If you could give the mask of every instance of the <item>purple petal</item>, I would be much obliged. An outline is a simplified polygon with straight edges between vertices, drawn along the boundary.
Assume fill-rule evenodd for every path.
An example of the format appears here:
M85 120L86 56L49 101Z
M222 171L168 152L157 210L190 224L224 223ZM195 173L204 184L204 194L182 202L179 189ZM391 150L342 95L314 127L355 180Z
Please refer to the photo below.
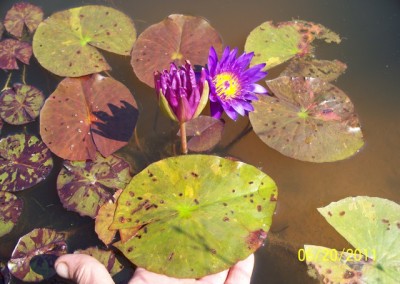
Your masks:
M231 107L227 107L229 108L224 108L225 111L228 116L229 117L233 120L236 121L238 117L237 112Z
M229 103L232 108L238 113L243 116L245 115L245 111L240 101L238 100L231 100Z
M218 119L222 116L223 110L222 106L217 102L210 102L210 113L212 117Z
M237 59L235 67L239 69L241 73L244 69L248 67L250 63L252 58L253 58L254 54L255 53L251 52L249 53L245 53L243 54Z
M228 58L230 54L230 47L228 46L226 46L219 62L221 68L223 68L224 63L224 61L225 63Z
M211 47L209 52L208 63L207 67L210 74L213 75L215 74L216 66L218 61L218 57L216 52L214 48L215 47Z
M268 93L267 89L266 89L262 86L258 84L252 84L251 87L251 91L258 94L266 94Z

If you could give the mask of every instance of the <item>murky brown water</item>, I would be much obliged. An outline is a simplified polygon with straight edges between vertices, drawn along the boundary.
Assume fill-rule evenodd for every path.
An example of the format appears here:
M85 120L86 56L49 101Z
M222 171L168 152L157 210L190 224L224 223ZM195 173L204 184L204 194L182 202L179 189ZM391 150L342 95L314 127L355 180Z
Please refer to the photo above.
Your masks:
M106 4L122 10L133 19L139 33L152 24L173 13L182 13L203 16L220 32L226 45L237 46L242 50L248 33L255 27L267 20L281 21L300 19L320 23L340 34L344 38L340 45L317 42L317 56L321 59L338 59L348 64L348 70L335 84L349 95L359 115L367 145L355 156L347 160L333 163L317 164L297 161L286 157L267 147L252 131L226 151L222 148L220 154L233 156L261 168L277 182L280 191L277 210L267 245L257 252L257 259L252 283L314 283L307 275L305 265L297 260L297 249L306 244L314 244L341 249L348 246L347 242L335 232L319 214L316 209L348 196L366 195L388 198L400 204L400 107L400 4L399 0L369 1L356 0L348 1L310 0L298 1L283 0L279 1L255 0L237 1L233 0L203 1L172 0L142 1L106 0L102 1L64 0L36 0L31 2L42 7L47 16L56 11L89 3ZM70 250L92 245L95 238L92 221L88 218L81 218L75 213L67 212L62 208L55 190L55 180L61 166L57 165L48 179L37 187L18 194L25 200L24 212L20 222L10 234L0 239L0 260L7 260L19 236L37 227L49 227L72 232ZM109 57L109 64L114 67L111 74L117 79L127 85L134 94L142 110L138 127L139 134L145 136L144 145L154 153L158 152L162 139L169 138L168 133L161 138L154 133L153 126L157 111L153 90L137 80L129 64L129 58ZM43 70L33 58L27 72L27 82L36 85L48 95L53 91L59 78ZM248 118L242 118L237 123L229 122L221 145L226 145L248 124ZM0 0L0 18L3 19L6 12L17 0ZM157 125L157 133L170 124L164 117L159 117ZM3 138L7 133L23 130L6 127L3 131ZM27 126L29 132L38 131L38 123ZM4 84L6 76L5 72L0 72L0 84ZM279 72L272 69L268 78L274 78ZM139 167L144 166L145 160L140 156ZM13 77L17 80L20 73L16 72ZM155 155L148 160L159 158Z

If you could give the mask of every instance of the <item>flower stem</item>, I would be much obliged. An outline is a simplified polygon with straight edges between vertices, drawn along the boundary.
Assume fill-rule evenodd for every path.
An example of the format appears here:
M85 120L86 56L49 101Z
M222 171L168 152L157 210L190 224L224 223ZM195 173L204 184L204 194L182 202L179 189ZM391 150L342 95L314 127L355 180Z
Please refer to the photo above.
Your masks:
M0 92L5 91L3 90L9 89L9 86L8 86L10 82L12 74L12 72L10 72L8 76L7 80L2 90L0 90Z
M183 154L187 154L188 152L187 146L187 142L186 131L185 122L181 122L180 124L180 128L181 144L181 149Z

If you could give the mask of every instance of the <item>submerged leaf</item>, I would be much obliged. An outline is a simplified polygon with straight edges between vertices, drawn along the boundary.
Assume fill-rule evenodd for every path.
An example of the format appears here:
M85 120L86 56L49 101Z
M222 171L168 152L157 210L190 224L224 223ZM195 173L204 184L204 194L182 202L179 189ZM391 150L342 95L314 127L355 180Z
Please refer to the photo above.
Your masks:
M110 67L97 48L121 55L129 55L133 44L136 38L136 30L130 18L121 12L110 7L94 5L89 5L55 13L40 24L33 40L33 47L34 53L39 62L43 67L60 76L76 77L99 72L110 69Z
M25 64L29 64L30 57L32 56L32 48L29 43L16 40L12 39L6 39L0 42L0 69L4 69L8 70L15 69L19 69L16 58Z
M218 53L222 53L222 40L218 33L204 18L178 14L172 14L160 22L151 26L141 33L132 50L131 59L131 64L136 75L141 81L154 88L154 78L153 72L168 69L171 62L174 62L177 66L184 65L185 60L189 60L192 65L204 65L207 63L210 46L214 47Z
M95 258L101 263L105 266L109 273L113 276L122 270L123 267L121 263L117 260L113 251L107 251L99 249L96 247L90 247L84 250L78 250L73 253L85 254L89 255Z
M157 273L180 278L197 278L227 269L238 261L247 257L262 245L270 227L276 203L277 187L271 178L253 166L213 156L199 155L187 155L164 159L152 164L135 176L119 197L113 223L110 229L137 229L136 235L125 242L118 242L114 244L122 253L136 265Z
M264 96L259 96L259 100L253 103L255 111L250 113L250 120L255 132L264 143L285 155L300 160L314 162L330 162L345 159L357 153L364 144L363 137L357 116L354 111L353 104L343 91L332 85L319 79L299 77L281 77L266 82L268 86L276 97Z
M0 237L1 237L9 233L17 222L22 212L23 201L17 197L13 194L6 192L0 191Z
M51 153L44 143L41 142L38 137L22 134L16 134L7 137L0 140L0 190L13 192L22 190L33 186L46 178L52 170L53 164Z
M36 6L26 2L20 2L13 5L11 9L7 13L5 17L4 24L7 31L11 34L21 39L24 26L25 24L31 33L34 32L39 24L43 19L43 13L42 9Z

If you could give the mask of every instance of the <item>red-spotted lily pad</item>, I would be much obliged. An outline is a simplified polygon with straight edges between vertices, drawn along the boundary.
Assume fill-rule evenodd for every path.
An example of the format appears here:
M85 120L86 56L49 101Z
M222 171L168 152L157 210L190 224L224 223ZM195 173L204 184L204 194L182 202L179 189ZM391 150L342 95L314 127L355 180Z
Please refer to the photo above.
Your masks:
M29 122L34 121L39 115L40 110L44 103L45 98L42 92L33 86L17 83L11 88L7 89L1 93L0 98L0 117L5 121L10 124L17 125L25 124Z
M162 21L147 28L138 38L132 50L131 59L131 64L135 73L140 80L151 87L154 87L154 81L153 72L168 69L172 60L178 65L184 65L185 60L189 60L194 65L204 65L207 63L210 46L214 46L218 53L222 53L222 39L218 33L204 18L178 14L174 14L169 16Z
M357 196L359 197L350 197L334 202L323 208L317 209L324 217L354 248L331 253L334 249L316 246L305 245L304 249L308 264L313 267L326 283L381 283L396 284L400 278L400 205L389 200L375 197Z
M37 282L44 279L43 274L39 274L31 267L33 266L32 259L39 255L50 255L59 256L66 253L67 248L64 235L55 231L50 229L41 228L39 229L35 229L29 233L20 238L14 250L8 263L8 268L13 275L14 276L26 282ZM39 263L35 260L35 264Z
M0 69L5 69L9 70L14 69L19 69L16 59L17 59L25 64L29 64L30 57L32 56L32 48L29 43L12 39L6 39L0 42Z
M245 258L261 246L266 237L272 221L272 216L276 206L277 188L273 180L255 167L241 162L236 162L215 156L199 155L186 155L164 159L152 164L135 176L119 197L113 223L110 229L122 229L133 228L137 230L135 236L125 242L118 242L114 244L128 259L138 266L154 272L180 278L197 278L227 269L240 260Z
M121 12L110 7L94 5L89 5L59 12L54 14L42 22L39 26L33 38L33 51L40 64L51 72L61 76L76 77L99 72L111 69L105 59L97 48L121 55L129 55L133 44L136 38L136 30L130 18Z
M364 143L363 137L357 116L354 111L353 104L343 91L331 84L316 78L292 77L279 77L266 83L276 97L261 96L253 104L255 111L250 113L250 120L255 132L264 143L285 155L300 160L314 162L328 162L340 160L347 158L358 152Z
M113 251L107 251L99 249L96 247L90 247L84 250L78 250L73 253L85 254L89 255L95 258L101 263L104 265L111 275L112 276L113 276L122 270L123 267L121 263L117 260Z
M17 222L22 212L23 201L17 197L13 194L6 192L0 191L0 237L1 237L9 233Z
M251 62L251 65L266 63L266 69L269 69L286 61L295 56L301 56L311 53L313 48L311 44L314 39L319 39L324 40L329 43L331 42L340 43L340 37L335 33L323 26L322 25L310 22L295 20L296 21L282 22L275 25L270 21L262 23L251 32L247 38L245 45L245 52L254 52L255 54Z
M64 161L62 169L57 179L57 188L60 199L66 209L77 212L83 216L96 217L98 210L107 200L111 199L115 191L119 188L123 189L129 182L131 178L129 164L120 158L113 156L105 158L98 153L93 161Z
M7 31L11 34L19 38L23 37L22 36L24 24L32 34L36 29L39 24L43 19L43 13L42 9L36 6L26 2L21 2L13 5L11 9L7 13L4 21L4 25Z
M52 170L53 164L51 153L44 143L43 143L35 136L20 134L16 134L7 137L0 140L0 190L13 192L22 190L33 186L46 178Z
M43 140L53 153L65 159L72 160L79 160L94 159L97 150L104 156L108 156L127 144L134 131L138 115L137 106L132 94L126 86L113 79L96 74L90 77L70 78L64 79L46 101L42 109L40 117L40 133Z

